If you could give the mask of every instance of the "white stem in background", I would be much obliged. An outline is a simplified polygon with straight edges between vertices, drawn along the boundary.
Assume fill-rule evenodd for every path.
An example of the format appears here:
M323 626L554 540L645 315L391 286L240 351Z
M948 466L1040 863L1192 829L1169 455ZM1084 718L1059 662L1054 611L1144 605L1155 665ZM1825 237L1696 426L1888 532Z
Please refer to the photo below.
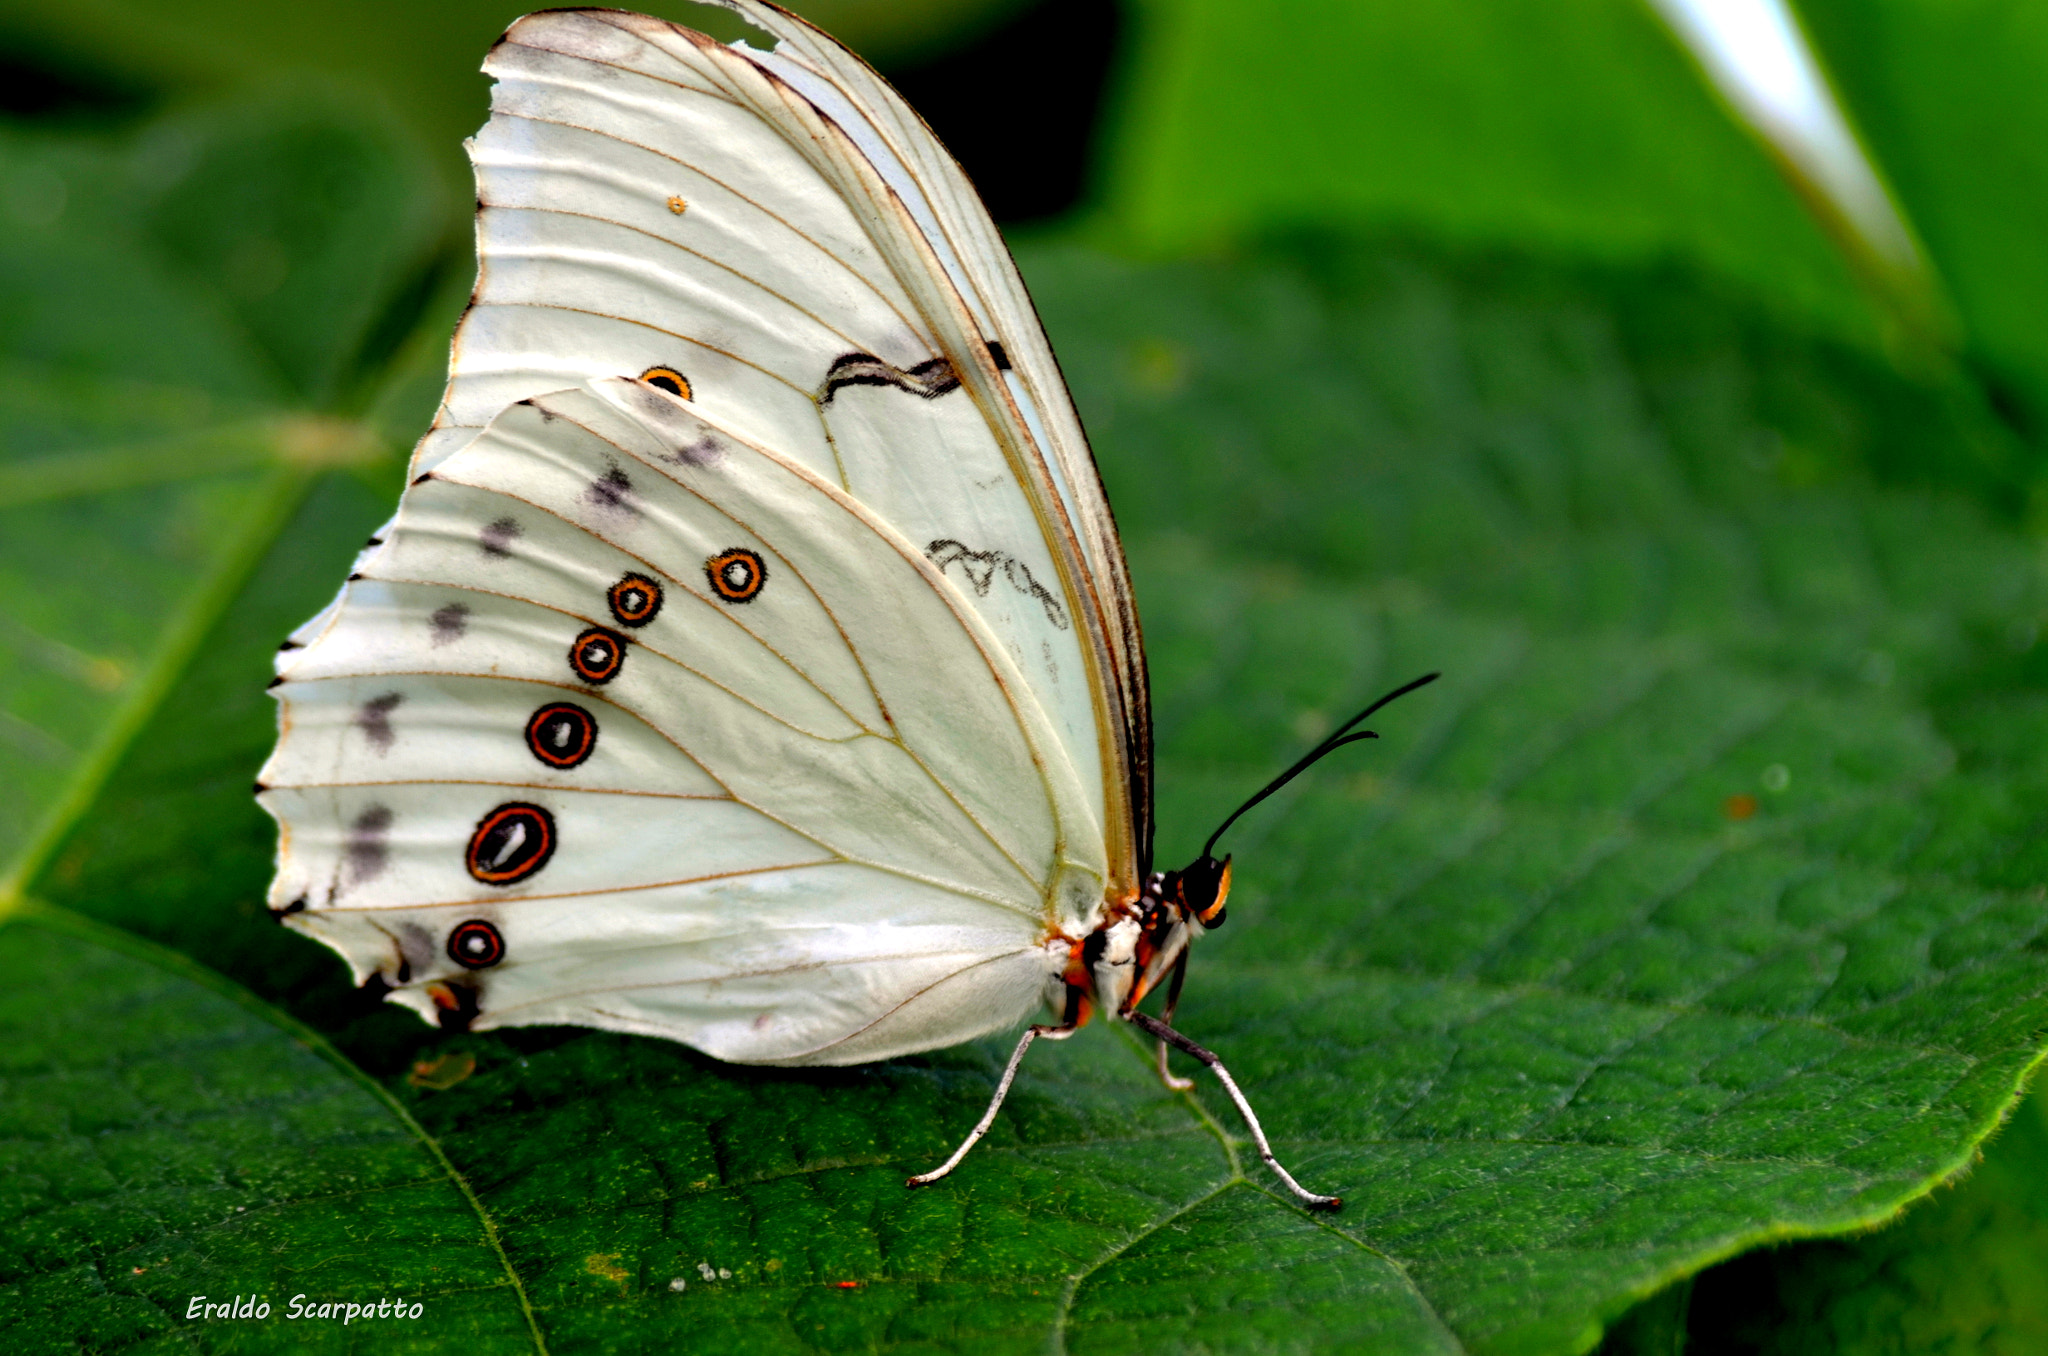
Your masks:
M1651 5L1689 48L1725 100L1742 116L1855 236L1874 264L1888 273L1909 278L1925 293L1933 284L1912 233L1853 132L1784 0L1650 0Z

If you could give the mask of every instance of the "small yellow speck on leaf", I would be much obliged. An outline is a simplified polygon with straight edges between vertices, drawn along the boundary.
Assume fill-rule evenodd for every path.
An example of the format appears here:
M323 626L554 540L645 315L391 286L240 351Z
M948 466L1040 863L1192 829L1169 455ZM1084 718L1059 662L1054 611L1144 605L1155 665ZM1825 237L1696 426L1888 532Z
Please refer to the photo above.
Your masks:
M584 1266L587 1273L612 1281L620 1286L622 1290L626 1287L630 1274L620 1263L621 1253L614 1252L603 1254L594 1254L586 1258Z
M445 1091L465 1080L474 1072L476 1063L474 1055L466 1052L451 1051L432 1058L416 1062L406 1079L410 1085L436 1091Z

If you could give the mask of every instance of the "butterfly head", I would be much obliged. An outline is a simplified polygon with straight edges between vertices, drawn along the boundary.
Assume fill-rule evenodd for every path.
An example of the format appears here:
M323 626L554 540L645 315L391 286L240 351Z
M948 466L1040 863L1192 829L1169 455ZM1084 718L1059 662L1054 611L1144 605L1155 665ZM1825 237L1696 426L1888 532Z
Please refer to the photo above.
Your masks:
M1222 926L1227 917L1226 903L1231 881L1231 858L1227 853L1220 861L1206 854L1178 872L1167 873L1165 896L1179 905L1184 915L1200 923L1205 931Z

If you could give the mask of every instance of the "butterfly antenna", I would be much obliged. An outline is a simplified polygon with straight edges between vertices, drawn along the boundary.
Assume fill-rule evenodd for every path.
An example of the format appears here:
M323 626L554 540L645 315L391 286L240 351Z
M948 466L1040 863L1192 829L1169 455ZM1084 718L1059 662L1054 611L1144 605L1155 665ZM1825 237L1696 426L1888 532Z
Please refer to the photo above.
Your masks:
M1212 857L1214 847L1227 829L1242 815L1282 788L1314 764L1344 745L1378 737L1374 731L1349 733L1361 722L1393 701L1435 681L1442 675L1438 672L1432 672L1409 682L1382 696L1335 730L1294 764L1276 777L1232 812L1210 836L1203 850L1203 858Z

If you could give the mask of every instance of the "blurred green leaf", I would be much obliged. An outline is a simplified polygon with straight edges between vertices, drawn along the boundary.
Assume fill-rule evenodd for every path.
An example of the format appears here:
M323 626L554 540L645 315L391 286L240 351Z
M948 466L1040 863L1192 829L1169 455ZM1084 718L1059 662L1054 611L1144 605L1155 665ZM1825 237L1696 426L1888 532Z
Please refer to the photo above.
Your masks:
M2010 417L2037 443L2048 439L2048 330L2041 318L2048 306L2048 257L2039 244L2048 225L2048 81L2048 10L1988 0L1938 4L1881 0L1797 0L1796 5L1834 80L1963 313L1972 347Z
M348 991L336 959L262 916L271 837L244 784L273 737L262 686L276 635L323 601L377 498L346 477L325 480L258 566L35 889L210 964L323 1031L387 1087L479 1194L553 1348L1124 1350L1143 1347L1579 1352L1637 1298L1760 1240L1869 1226L1960 1167L2009 1103L2048 1022L2040 836L2048 762L2047 587L2034 549L1992 514L2001 432L1945 388L1915 386L1850 350L1772 324L1680 271L1587 273L1334 238L1215 266L1140 267L1057 249L1025 260L1098 446L1132 551L1157 687L1166 855L1192 852L1211 822L1304 742L1390 682L1439 666L1447 679L1377 719L1386 740L1314 775L1232 834L1239 877L1229 929L1200 948L1182 1023L1228 1058L1297 1173L1350 1203L1332 1220L1279 1201L1212 1084L1183 1099L1159 1088L1137 1043L1102 1027L1032 1058L990 1140L943 1187L907 1194L901 1178L941 1157L983 1106L1004 1041L845 1071L724 1067L676 1045L575 1030L440 1034ZM280 1273L250 1262L227 1288L275 1289ZM466 1318L430 1342L474 1346Z
M280 1333L294 1350L355 1350L358 1337L339 1324L284 1319L294 1293L314 1303L405 1298L425 1305L437 1323L513 1349L531 1339L519 1292L484 1230L475 1203L389 1098L304 1031L279 1021L187 961L59 914L39 910L0 926L0 1080L0 1152L6 1167L0 1242L0 1321L14 1350L128 1348L194 1328L184 1317L194 1301L269 1303L273 1338L254 1347L277 1350ZM243 1324L223 1319L196 1324L207 1348L252 1349ZM416 1325L387 1318L364 1325L381 1338Z
M0 911L88 798L138 724L148 717L319 465L359 461L379 450L370 432L329 416L345 380L387 362L393 338L380 342L375 324L418 287L435 232L402 205L418 199L418 175L391 146L355 130L303 120L273 135L275 109L224 108L212 124L167 121L136 142L0 133L7 229L0 231L0 674L0 735L13 781L0 816ZM264 287L217 290L259 235L266 249ZM210 238L190 225L200 218L225 228ZM279 237L260 233L284 218L295 228Z
M1151 251L1180 252L1276 225L1344 222L1641 265L1673 258L1717 271L1806 324L1870 343L1879 332L1873 311L1844 262L1756 143L1717 104L1675 41L1637 0L1502 0L1490 4L1418 5L1381 0L1327 0L1285 5L1224 0L1145 0L1103 182L1116 240Z

